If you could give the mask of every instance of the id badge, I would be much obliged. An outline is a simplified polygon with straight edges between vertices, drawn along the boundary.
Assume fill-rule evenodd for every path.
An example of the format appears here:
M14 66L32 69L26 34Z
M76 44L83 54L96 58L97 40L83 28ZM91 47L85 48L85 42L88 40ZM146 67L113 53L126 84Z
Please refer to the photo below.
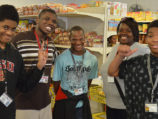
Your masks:
M46 83L44 84L48 83L48 76L45 76L43 75L39 82L40 83Z
M158 107L157 103L145 103L145 112L158 112Z
M7 107L13 102L12 98L9 97L8 94L4 93L0 96L0 102L2 103Z
M79 95L83 93L83 89L81 88L77 89L74 90L75 94L75 95Z
M114 83L114 77L109 76L107 77L108 79L109 84L110 83Z

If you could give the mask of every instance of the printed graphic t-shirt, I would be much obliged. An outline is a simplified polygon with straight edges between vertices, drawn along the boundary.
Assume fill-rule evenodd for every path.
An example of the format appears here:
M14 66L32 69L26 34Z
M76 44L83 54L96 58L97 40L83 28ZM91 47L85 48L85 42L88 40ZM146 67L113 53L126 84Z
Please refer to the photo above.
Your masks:
M74 59L76 64L76 69L71 55L71 53L69 49L66 49L62 54L57 57L54 69L53 78L54 81L61 81L61 88L69 92L73 95L76 95L75 90L77 89L81 89L82 94L88 92L88 80L91 79L95 78L97 77L98 69L98 65L97 58L88 51L87 50L84 54L84 60L82 56L75 55L73 54Z

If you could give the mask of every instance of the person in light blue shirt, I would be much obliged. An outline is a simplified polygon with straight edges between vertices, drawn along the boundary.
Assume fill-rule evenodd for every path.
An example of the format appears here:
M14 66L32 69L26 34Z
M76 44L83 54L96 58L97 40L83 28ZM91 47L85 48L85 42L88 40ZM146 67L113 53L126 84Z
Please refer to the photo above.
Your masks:
M63 117L62 117L61 113L65 113L65 111L62 112L61 111L64 107L65 105L65 110L68 108L71 109L70 113L66 113L66 115L74 117L73 119L82 119L86 117L86 119L92 119L90 111L86 114L84 105L87 104L88 96L86 95L88 91L88 87L90 86L92 79L96 78L98 73L98 64L96 56L92 55L89 51L84 48L85 37L84 36L84 31L81 27L77 26L75 26L70 30L70 34L71 48L66 50L60 55L57 57L54 69L53 78L54 85L56 96L56 101L54 109L54 119L66 119L67 116ZM76 102L74 105L68 105L67 101L70 101L70 104L72 104L72 102ZM59 108L59 104L60 102L60 107L62 103L63 104L61 108ZM67 106L64 104L67 103ZM87 98L85 101L85 97ZM70 118L71 117L67 118L70 119ZM89 114L90 116L87 115Z

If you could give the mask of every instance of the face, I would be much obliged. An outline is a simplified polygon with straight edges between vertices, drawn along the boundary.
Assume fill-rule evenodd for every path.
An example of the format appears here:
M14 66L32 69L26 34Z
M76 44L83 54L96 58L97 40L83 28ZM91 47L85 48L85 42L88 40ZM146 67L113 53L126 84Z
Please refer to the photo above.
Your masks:
M158 27L153 27L149 29L146 39L147 42L152 54L157 57L158 57Z
M134 37L132 31L129 26L124 23L121 23L117 34L118 35L118 39L121 44L132 45L134 42Z
M84 34L82 30L78 31L72 31L70 40L71 44L71 49L72 49L74 54L81 55L84 53L84 45L85 39L84 38Z
M47 35L51 33L51 32L55 32L54 31L57 26L57 19L56 15L51 13L52 12L45 12L47 13L43 13L39 19L38 23L38 27L41 32Z
M112 44L116 44L117 38L117 36L112 36L111 41Z
M0 21L0 45L1 49L3 45L4 48L6 44L11 41L12 37L14 37L17 25L16 21L11 20L7 20L7 19L3 21Z

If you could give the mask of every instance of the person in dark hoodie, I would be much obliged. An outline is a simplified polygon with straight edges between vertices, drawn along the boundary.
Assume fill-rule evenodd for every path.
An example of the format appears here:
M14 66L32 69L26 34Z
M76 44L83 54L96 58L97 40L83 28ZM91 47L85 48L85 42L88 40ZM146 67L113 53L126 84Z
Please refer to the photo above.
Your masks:
M66 50L60 55L57 58L55 64L53 76L54 86L55 91L56 95L56 100L54 109L53 114L53 119L92 119L89 103L88 96L87 97L88 87L90 86L92 79L96 78L97 77L98 69L98 65L97 58L84 48L84 44L85 40L84 31L80 26L75 26L71 28L70 32L70 36L71 48Z
M15 100L16 88L23 92L26 92L32 90L39 81L42 76L43 71L47 60L47 56L48 54L44 49L43 51L44 45L44 43L42 46L39 51L38 58L38 62L35 68L29 72L25 73L24 66L22 58L18 51L12 46L10 42L15 34L16 28L19 22L19 17L17 11L14 6L10 5L1 5L0 8L0 118L5 119L15 119Z

